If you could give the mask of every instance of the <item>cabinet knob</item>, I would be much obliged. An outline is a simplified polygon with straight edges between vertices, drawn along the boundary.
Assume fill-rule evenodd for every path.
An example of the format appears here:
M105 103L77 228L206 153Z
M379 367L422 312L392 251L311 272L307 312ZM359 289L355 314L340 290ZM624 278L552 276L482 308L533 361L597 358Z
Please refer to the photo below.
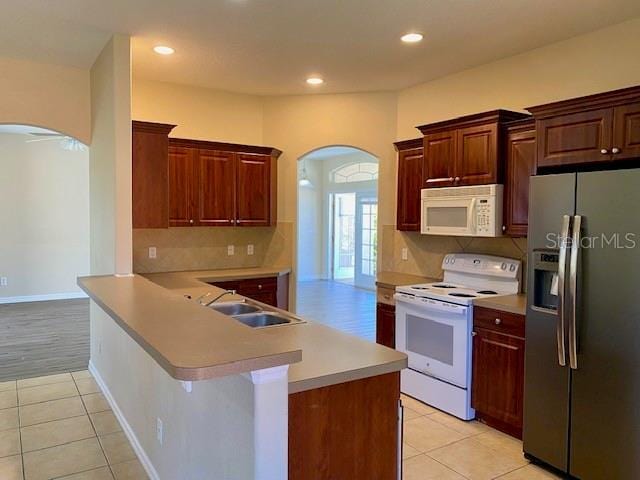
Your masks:
M458 176L456 176L455 179L456 182L458 182L462 179Z
M506 227L504 224L502 227L502 231L505 232L506 232Z
M189 221L190 224L193 224L194 222L193 218L192 220L191 218Z
M612 148L611 152L614 154L616 154L620 153L620 149L616 147Z
M608 150L603 148L603 149L600 150L600 153L603 154L608 154Z
M477 332L473 331L472 330L471 334L474 338L477 334Z
M229 219L229 223L233 224L234 222L234 220L233 219Z
M263 288L262 284L259 284L258 287L259 291L260 290Z
M448 181L454 181L454 177L450 177L449 176Z
M502 322L500 318L496 318L494 321L494 322L496 325L500 325Z

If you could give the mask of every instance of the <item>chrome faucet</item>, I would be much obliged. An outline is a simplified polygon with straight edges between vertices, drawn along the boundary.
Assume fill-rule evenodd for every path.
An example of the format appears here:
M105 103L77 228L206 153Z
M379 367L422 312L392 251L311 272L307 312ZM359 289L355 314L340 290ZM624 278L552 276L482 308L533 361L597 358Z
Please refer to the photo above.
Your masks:
M208 292L202 295L195 300L201 305L205 306L209 306L217 301L221 298L226 295L233 295L237 294L235 290L227 290L222 293L211 300L206 302L203 302L202 300L212 295L212 293Z

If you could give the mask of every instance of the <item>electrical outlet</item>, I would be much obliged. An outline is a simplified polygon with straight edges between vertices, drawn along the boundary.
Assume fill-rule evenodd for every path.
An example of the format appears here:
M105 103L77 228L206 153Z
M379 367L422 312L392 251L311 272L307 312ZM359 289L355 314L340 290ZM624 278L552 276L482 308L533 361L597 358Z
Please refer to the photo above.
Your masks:
M401 257L403 261L407 261L408 259L408 248L404 247L401 251Z
M162 420L158 417L157 420L156 429L157 439L160 445L164 444L163 443L163 424Z
M8 286L8 277L3 277L5 276L1 277L0 278L0 285L1 287L5 287Z
M154 246L148 248L148 257L151 259L156 259L157 257L157 251L156 247L152 247Z
M227 250L228 257L229 256L233 256L234 254L234 245L228 245Z
M253 244L249 244L247 247L247 255L254 255L254 246Z

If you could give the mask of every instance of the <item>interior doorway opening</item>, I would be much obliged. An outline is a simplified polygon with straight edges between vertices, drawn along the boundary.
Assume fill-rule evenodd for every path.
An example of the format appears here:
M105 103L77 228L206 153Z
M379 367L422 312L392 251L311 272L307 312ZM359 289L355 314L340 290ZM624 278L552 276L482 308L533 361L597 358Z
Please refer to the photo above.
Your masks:
M313 151L299 159L298 168L298 292L297 312L319 321L332 319L332 326L372 339L375 333L375 278L377 270L378 182L378 161L376 157L358 148L343 146L328 146Z
M89 148L73 137L48 129L26 125L0 124L0 216L4 227L0 242L0 333L5 347L0 368L0 382L4 381L85 369L89 358L89 301L76 284L77 276L89 274Z

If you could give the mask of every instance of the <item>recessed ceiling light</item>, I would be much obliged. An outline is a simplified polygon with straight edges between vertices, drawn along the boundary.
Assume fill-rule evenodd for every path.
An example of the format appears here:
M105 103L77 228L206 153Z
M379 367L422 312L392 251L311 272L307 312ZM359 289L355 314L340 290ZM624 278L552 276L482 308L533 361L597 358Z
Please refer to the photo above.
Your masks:
M310 85L320 85L324 83L324 81L322 78L318 77L310 77L305 81Z
M174 53L176 51L172 48L167 46L158 45L153 48L154 51L159 54L164 55L170 55Z
M419 42L423 39L423 35L419 33L413 32L412 33L408 33L402 36L401 40L406 43L415 43Z

